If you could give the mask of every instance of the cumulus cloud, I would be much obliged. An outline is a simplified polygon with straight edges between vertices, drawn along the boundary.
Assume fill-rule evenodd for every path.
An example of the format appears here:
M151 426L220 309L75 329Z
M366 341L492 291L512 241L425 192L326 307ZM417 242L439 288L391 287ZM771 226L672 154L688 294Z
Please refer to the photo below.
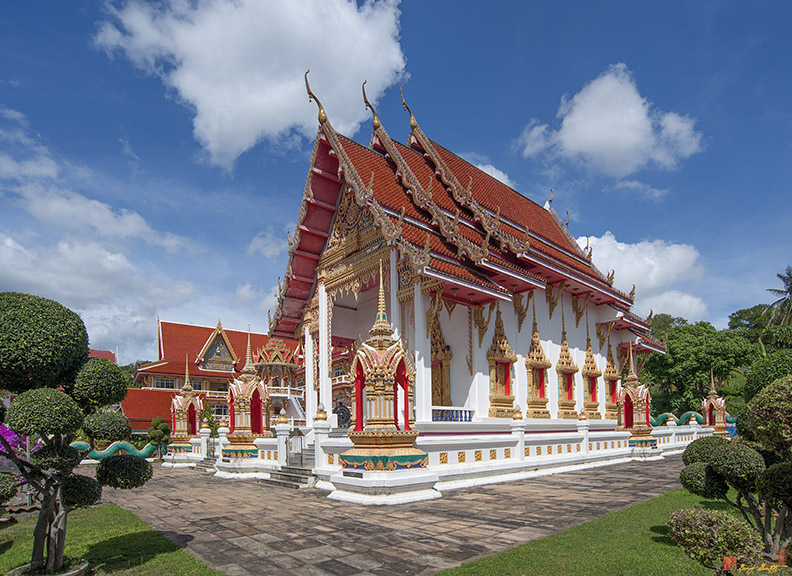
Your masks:
M533 157L544 154L581 163L591 170L610 176L621 178L646 167L673 168L682 160L700 151L702 134L694 129L695 122L692 118L672 112L663 112L639 93L634 77L624 63L614 64L571 97L563 96L557 115L559 124L558 129L534 119L525 127L517 143L524 157Z
M350 0L310 0L306 2L241 0L220 0L213 2L186 2L175 0L156 5L130 0L111 10L110 19L100 25L94 43L111 55L122 54L141 70L160 77L165 86L193 112L194 135L214 163L230 170L236 158L263 139L282 144L296 133L312 138L317 126L316 107L308 102L303 82L303 72L310 67L312 88L321 100L335 128L352 136L361 122L371 117L361 103L360 86L364 79L370 100L376 103L386 89L405 77L405 59L399 43L399 13L397 0L357 3Z
M698 251L693 245L672 243L657 239L629 243L619 242L611 232L607 232L600 237L589 237L588 241L593 249L593 261L601 271L616 270L614 287L629 293L634 283L636 287L636 311L645 315L652 309L659 313L666 313L695 320L707 315L707 306L703 300L692 293L698 280L702 279L703 269ZM587 238L576 239L581 246L586 246Z
M273 233L272 227L268 227L264 230L259 232L250 242L247 248L247 253L252 255L257 254L269 259L275 258L286 252L288 248L288 244L285 235L277 236Z
M503 171L491 164L475 164L479 169L485 172L510 187L515 189L515 184L507 174Z

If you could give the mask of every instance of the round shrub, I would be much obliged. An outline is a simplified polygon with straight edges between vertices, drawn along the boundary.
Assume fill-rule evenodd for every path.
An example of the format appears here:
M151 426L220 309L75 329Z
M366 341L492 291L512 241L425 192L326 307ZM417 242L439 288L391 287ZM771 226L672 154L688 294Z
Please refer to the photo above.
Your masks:
M94 479L86 476L75 474L70 474L64 481L61 487L61 492L63 499L63 503L70 508L74 508L96 504L101 499L102 493L102 486Z
M98 412L92 414L85 418L83 425L83 430L85 434L94 439L101 439L110 442L125 440L129 438L131 434L131 425L128 420L123 414L115 412Z
M792 350L785 350L781 349L770 353L765 357L761 358L754 362L746 375L745 394L746 400L750 400L753 398L766 387L778 379L792 374Z
M18 433L27 436L63 434L73 433L80 429L84 416L79 407L70 396L63 392L48 388L41 388L27 391L16 397L12 402L8 410L7 419L8 426Z
M754 431L756 441L766 449L777 453L784 459L788 459L792 453L792 376L787 376L774 382L757 395L749 405L749 419Z
M91 358L82 368L78 374L72 390L70 391L72 396L87 413L92 412L101 407L121 402L127 395L126 380L120 367L107 359L99 358Z
M700 438L692 442L688 445L683 453L683 464L689 465L695 462L708 462L713 449L717 446L730 442L724 438L717 436L711 436Z
M680 481L683 487L692 493L707 499L718 499L723 497L728 491L728 486L723 478L716 473L714 471L710 465L704 462L698 461L687 466L680 472Z
M753 491L757 479L765 470L765 462L761 455L754 449L742 443L728 441L713 449L709 462L713 470L735 488Z
M736 415L736 428L738 436L748 441L755 441L755 435L754 428L750 420L750 405L745 405Z
M738 565L753 565L758 563L763 547L758 534L745 523L734 517L721 512L695 508L676 510L671 516L668 524L670 536L686 553L690 558L711 569L723 568L723 557L728 556L736 556Z
M54 301L26 294L4 291L0 296L0 388L16 393L38 387L55 387L72 383L88 356L88 337L84 324L78 315Z
M792 508L792 462L784 462L773 465L767 468L759 477L756 484L757 490L765 499L773 503L774 506L778 507L782 504Z
M58 447L45 445L35 452L31 457L32 463L37 466L45 470L51 469L58 470L69 470L77 466L81 459L80 453L74 448L70 446Z
M97 467L96 478L101 485L125 489L143 486L152 477L153 471L151 465L144 459L136 456L125 454L116 454L100 461Z
M14 475L5 473L0 473L0 505L14 498L18 492L19 482Z

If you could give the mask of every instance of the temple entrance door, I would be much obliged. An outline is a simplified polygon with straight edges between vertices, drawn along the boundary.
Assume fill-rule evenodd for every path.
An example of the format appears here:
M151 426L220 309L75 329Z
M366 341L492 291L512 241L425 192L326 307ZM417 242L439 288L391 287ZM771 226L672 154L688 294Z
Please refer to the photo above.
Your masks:
M229 404L228 402L229 410L229 432L233 433L235 429L235 417L234 402L235 404L233 393L231 390L229 393Z
M709 404L708 415L708 425L713 426L715 425L714 408L713 404Z
M364 428L364 412L363 408L365 401L364 395L365 385L365 375L364 375L362 366L359 362L356 367L355 388L355 431L362 431Z
M400 394L394 394L394 415L399 414L399 400L401 399L403 403L403 412L402 429L407 431L411 430L409 421L410 417L409 383L406 376L406 368L403 360L401 360L397 368L395 378L395 386L397 391L401 390ZM396 417L397 422L402 419ZM397 429L399 428L397 423Z
M629 394L625 394L624 407L624 428L632 428L634 416L633 411L633 404L631 396Z
M250 412L251 430L253 434L263 434L262 421L262 406L261 397L258 389L255 389L251 396L250 405Z
M197 422L196 424L197 417L195 408L193 403L190 403L188 408L187 415L188 435L192 436L197 434L197 430Z

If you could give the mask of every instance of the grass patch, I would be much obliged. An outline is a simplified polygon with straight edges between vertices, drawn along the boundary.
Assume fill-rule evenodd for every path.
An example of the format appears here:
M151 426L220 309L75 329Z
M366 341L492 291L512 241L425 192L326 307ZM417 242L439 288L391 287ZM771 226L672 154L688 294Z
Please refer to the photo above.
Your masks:
M104 505L69 512L65 556L73 558L83 558L89 561L96 574L112 574L116 576L160 576L164 575L205 576L220 576L220 573L211 569L188 554L160 533L153 530L145 523L132 514L114 505ZM13 524L0 525L0 575L29 561L32 548L32 539L35 517Z
M712 576L712 572L693 561L670 538L666 524L672 512L680 508L703 507L731 512L731 508L723 502L707 501L680 489L548 537L533 541L501 554L481 559L439 572L437 576L487 576L495 574L502 576L540 575L589 576Z

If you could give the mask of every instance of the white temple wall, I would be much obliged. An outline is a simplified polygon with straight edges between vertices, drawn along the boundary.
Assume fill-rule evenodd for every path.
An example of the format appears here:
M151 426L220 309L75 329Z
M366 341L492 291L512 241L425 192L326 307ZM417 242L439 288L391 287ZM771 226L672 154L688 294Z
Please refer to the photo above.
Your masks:
M458 304L454 309L450 319L445 306L440 311L438 317L446 345L450 346L453 356L450 363L450 387L451 405L458 407L468 407L472 379L468 371L466 360L468 353L468 308Z

